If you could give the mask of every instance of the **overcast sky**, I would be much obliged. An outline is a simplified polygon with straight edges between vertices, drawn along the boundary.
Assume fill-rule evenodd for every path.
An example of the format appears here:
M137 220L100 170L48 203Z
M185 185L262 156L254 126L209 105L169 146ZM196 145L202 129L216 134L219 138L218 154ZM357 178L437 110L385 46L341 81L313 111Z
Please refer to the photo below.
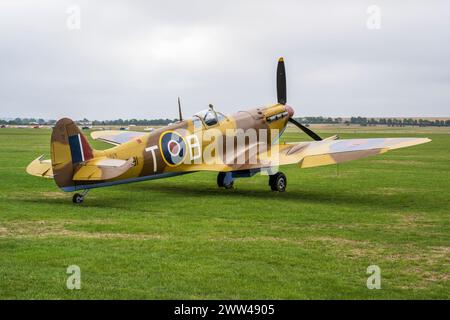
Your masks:
M288 103L294 107L297 116L450 116L450 1L417 1L409 0L368 1L364 0L344 1L212 1L124 1L0 0L0 117L39 117L56 119L62 117L98 119L130 118L175 118L177 114L177 97L181 96L185 117L213 103L217 109L227 113L276 102L275 77L276 63L279 56L285 57L287 72ZM366 20L376 17L366 11L370 5L377 5L381 10L380 29L368 29ZM76 11L73 6L80 8L80 29L76 29Z

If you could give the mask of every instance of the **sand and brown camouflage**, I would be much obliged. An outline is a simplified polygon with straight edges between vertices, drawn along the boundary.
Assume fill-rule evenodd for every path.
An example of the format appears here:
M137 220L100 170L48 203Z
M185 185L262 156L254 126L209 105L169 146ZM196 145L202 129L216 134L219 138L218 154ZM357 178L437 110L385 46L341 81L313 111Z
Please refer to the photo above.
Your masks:
M290 115L289 106L276 104L226 116L213 110L208 110L216 118L217 123L207 121L200 115L158 129L150 133L129 131L96 131L91 134L93 138L113 144L112 148L100 151L92 149L83 134L73 121L66 118L59 120L53 130L51 141L51 162L40 157L32 162L27 169L28 174L45 177L53 177L56 183L62 190L69 191L99 187L123 183L160 178L197 171L235 172L249 170L273 169L281 165L296 164L302 168L333 164L354 160L396 149L428 142L428 138L394 138L338 140L330 139L319 141L279 144L278 139L286 127Z

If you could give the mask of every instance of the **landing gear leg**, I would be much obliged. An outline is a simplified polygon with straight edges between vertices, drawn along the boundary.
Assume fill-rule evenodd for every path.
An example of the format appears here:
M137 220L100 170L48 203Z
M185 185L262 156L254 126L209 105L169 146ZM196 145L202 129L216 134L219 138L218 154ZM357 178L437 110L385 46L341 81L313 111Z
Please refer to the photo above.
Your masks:
M217 183L219 187L223 187L226 189L232 189L234 184L234 180L231 172L219 172L218 176L217 177Z
M285 175L281 172L277 172L276 174L272 175L271 174L269 180L269 184L270 186L272 191L284 192L286 189L287 183L287 179Z
M81 194L77 193L74 194L72 199L73 203L79 204L82 203L89 190L90 189L85 189L87 190L84 190Z

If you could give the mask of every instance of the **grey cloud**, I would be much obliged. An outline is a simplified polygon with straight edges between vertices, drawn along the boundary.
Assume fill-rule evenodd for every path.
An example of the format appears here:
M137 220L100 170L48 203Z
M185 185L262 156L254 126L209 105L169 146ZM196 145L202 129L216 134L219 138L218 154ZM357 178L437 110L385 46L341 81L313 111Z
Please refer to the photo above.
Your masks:
M33 117L56 118L63 116L77 118L86 117L94 119L176 117L176 97L181 96L186 114L192 114L212 102L219 109L228 112L275 101L275 77L276 59L280 56L286 57L289 102L299 115L343 116L348 115L378 116L448 116L450 100L449 80L450 76L450 23L446 16L450 6L446 1L324 1L132 1L39 1L39 6L33 1L5 0L0 5L0 117ZM382 29L370 32L365 26L367 6L376 4L382 9ZM75 4L81 7L81 31L69 31L66 27L66 8Z

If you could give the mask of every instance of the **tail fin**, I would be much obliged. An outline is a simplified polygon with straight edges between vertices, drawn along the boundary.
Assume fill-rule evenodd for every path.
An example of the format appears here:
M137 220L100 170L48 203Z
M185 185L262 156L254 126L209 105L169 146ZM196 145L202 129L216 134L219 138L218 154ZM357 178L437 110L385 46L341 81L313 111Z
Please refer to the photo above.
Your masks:
M84 162L94 158L95 151L89 144L87 140L75 123L71 119L63 118L57 122L53 130L51 138L51 159L54 178L57 185L61 188L75 185L73 178L75 168Z

